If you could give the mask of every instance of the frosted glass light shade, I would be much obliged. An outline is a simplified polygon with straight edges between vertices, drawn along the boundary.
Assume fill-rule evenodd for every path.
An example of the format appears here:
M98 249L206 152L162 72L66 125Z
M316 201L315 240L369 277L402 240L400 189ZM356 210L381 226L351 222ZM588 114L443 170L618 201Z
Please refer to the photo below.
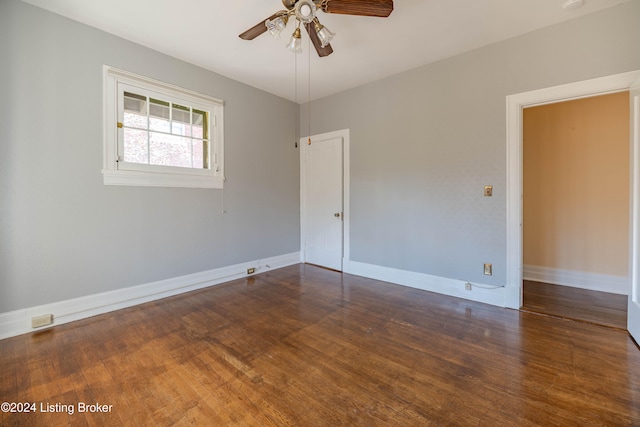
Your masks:
M266 20L265 24L269 32L273 37L275 39L279 39L281 32L286 28L286 21L282 17L278 17L272 21L268 19Z
M290 40L288 44L287 43L287 48L291 51L295 53L302 53L301 33L299 28L296 28L296 29L292 35Z
M321 43L321 47L326 47L331 41L334 37L336 33L333 33L327 28L321 25L320 25L318 31L317 29L317 34Z

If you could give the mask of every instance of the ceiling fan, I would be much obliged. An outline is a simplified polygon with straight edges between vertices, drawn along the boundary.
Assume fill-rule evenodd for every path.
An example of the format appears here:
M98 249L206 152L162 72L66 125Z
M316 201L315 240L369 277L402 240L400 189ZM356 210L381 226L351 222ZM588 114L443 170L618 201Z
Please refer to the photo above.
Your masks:
M281 0L286 9L277 12L238 36L245 40L251 40L267 31L275 38L279 38L280 34L285 28L289 18L295 17L297 23L296 28L287 47L292 51L297 53L301 52L301 35L300 26L304 25L317 52L320 57L328 56L334 51L329 43L335 34L321 24L316 16L320 10L326 13L379 17L388 17L393 10L393 0Z

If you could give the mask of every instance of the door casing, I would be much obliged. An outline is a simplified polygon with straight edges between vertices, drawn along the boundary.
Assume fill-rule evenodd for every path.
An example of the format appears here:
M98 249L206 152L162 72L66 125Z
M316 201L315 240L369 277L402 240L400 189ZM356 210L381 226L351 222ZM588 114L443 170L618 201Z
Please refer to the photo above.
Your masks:
M561 85L507 96L507 224L507 262L506 307L520 309L522 305L522 271L523 265L522 214L522 131L523 117L522 112L524 108L630 90L632 86L640 77L640 70ZM640 186L632 183L630 199L632 207L631 218L636 218L638 214L637 202L640 198ZM629 276L630 286L632 278L631 271L640 271L640 261L632 249L629 255L630 272ZM632 220L631 229L630 247L637 247L640 236L638 229L640 225ZM637 172L633 163L630 172L633 177Z

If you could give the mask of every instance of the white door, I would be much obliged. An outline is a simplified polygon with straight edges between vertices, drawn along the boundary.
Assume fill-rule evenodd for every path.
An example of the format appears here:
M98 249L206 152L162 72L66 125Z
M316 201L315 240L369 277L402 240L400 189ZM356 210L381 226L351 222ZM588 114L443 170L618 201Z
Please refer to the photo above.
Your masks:
M303 140L301 144L303 158L302 171L302 217L303 252L304 262L318 265L337 270L342 271L343 243L343 137L337 137L326 139L312 139L310 144Z
M631 146L632 172L631 199L633 204L632 215L631 275L631 289L628 300L628 330L630 334L639 345L640 343L640 79L630 88L631 114Z

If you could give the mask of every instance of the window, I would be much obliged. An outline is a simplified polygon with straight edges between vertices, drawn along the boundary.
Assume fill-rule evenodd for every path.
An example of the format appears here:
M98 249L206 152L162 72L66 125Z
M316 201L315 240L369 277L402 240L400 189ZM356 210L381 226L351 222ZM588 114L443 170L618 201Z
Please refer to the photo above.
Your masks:
M223 101L174 86L105 66L104 71L105 130L104 135L104 184L113 185L213 188L222 188L224 180L223 169Z

